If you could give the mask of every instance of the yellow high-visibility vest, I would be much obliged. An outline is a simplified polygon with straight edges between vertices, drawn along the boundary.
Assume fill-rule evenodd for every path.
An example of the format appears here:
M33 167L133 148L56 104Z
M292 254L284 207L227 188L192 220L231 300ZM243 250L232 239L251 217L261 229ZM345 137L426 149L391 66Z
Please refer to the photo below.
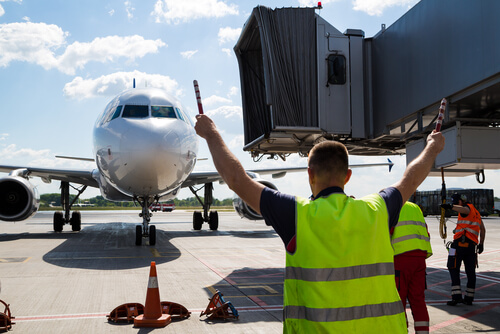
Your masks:
M358 199L351 198L343 194L336 193L311 201L304 198L296 197L297 204L296 231L296 249L293 254L287 253L284 293L284 333L407 333L405 314L395 283L393 257L394 255L390 240L387 209L383 198L377 194Z
M420 250L427 252L427 258L432 255L432 250L430 242L430 238L424 216L419 206L411 202L406 202L403 206L401 210L398 222L394 229L391 239L394 251L394 255L399 255L409 251Z

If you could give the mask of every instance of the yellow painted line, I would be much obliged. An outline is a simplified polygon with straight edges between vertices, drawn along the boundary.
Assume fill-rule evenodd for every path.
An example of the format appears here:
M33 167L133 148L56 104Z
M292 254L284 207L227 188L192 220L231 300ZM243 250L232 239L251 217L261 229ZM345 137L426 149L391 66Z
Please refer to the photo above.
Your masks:
M278 292L270 287L271 286L265 285L251 285L249 286L237 286L241 289L256 288L262 288L269 292L269 293L274 294L278 294Z
M210 291L212 295L216 293L216 289L212 286L207 286L206 288Z
M162 257L162 256L158 251L156 248L150 248L150 250L154 257Z
M28 262L31 258L32 257L28 257L21 263L25 263Z

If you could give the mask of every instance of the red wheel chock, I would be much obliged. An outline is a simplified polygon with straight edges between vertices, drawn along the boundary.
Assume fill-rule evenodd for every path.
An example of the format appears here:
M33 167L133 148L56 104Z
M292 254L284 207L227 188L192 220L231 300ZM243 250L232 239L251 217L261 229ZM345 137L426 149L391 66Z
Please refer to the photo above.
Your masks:
M238 319L239 315L237 311L230 301L226 302L223 297L222 293L216 290L216 292L210 300L206 310L201 312L200 317L205 314L210 320L219 319L230 319L234 318Z
M187 318L190 317L191 312L186 309L185 307L180 304L172 302L164 301L161 302L162 312L163 314L167 314L171 315L172 320L181 319Z
M144 306L139 303L126 303L128 304L123 304L117 307L108 315L107 314L108 321L119 322L130 322L134 320L134 318L141 314L144 314Z
M11 312L8 304L1 300L0 299L0 303L4 305L5 307L3 312L0 312L0 331L7 331L11 329L13 324L15 324L12 320L12 319L16 318L11 315Z

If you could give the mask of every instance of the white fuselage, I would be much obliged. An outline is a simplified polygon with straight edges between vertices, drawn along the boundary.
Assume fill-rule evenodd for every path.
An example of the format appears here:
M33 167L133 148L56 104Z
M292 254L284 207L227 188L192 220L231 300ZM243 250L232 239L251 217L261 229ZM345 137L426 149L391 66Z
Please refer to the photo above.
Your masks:
M129 198L138 197L152 197L163 198L174 197L183 182L189 175L195 166L198 148L198 139L189 116L184 112L180 104L163 90L152 88L140 88L124 91L111 101L97 120L93 131L94 145L94 153L99 172L94 174L100 185L104 197L113 200L123 200L122 195ZM119 192L120 196L113 195L110 186Z

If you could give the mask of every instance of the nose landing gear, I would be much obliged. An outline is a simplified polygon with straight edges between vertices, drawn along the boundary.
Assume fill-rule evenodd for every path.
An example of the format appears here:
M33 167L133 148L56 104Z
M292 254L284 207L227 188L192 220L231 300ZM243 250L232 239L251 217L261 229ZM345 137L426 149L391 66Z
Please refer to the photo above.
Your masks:
M203 212L198 211L194 211L193 216L193 230L201 230L203 222L208 222L210 230L217 231L219 223L218 215L218 211L210 211L210 207L213 202L213 183L206 183L202 188L196 189L189 187L189 188L203 208ZM200 189L204 188L204 197L203 201L197 194Z
M142 243L142 238L149 238L149 245L156 245L156 227L153 225L149 225L152 214L149 209L149 207L156 199L141 197L135 197L134 200L138 202L142 208L142 212L138 215L144 219L142 225L136 225L136 237L135 244L139 247Z

